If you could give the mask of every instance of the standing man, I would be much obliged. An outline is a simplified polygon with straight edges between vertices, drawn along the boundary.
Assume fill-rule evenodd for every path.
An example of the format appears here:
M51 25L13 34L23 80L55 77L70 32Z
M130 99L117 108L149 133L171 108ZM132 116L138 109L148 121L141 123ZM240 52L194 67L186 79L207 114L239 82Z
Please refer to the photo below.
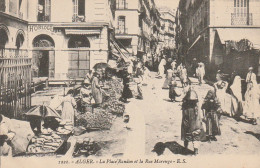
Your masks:
M166 61L165 58L166 57L165 54L162 58L158 67L158 75L161 79L163 77L165 70Z
M256 75L253 71L253 67L249 67L249 72L247 74L246 79L247 87L249 83L253 83L253 85L257 85Z
M205 72L204 63L200 62L199 64L198 62L198 68L196 70L196 76L197 76L199 81L199 85L201 85L204 81Z

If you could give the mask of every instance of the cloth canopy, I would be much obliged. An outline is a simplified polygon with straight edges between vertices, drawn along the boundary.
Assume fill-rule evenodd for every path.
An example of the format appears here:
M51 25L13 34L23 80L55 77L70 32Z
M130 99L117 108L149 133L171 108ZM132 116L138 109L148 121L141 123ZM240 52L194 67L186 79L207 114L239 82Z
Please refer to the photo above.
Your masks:
M238 42L243 39L247 39L248 40L253 44L253 48L256 49L260 49L260 29L254 28L218 28L217 31L220 38L222 44L225 44L225 41L230 41L230 40Z
M100 34L100 30L89 30L75 29L65 29L65 34L68 35L99 35Z

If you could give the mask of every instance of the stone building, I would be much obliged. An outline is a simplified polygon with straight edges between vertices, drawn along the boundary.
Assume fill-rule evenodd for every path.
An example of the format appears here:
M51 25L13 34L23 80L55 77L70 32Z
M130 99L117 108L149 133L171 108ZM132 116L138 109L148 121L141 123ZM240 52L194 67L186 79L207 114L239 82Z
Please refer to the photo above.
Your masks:
M110 45L109 39L113 32L113 26L114 10L115 4L113 0L54 0L31 0L28 4L28 46L29 54L33 59L33 75L36 77L49 77L49 79L56 79L60 80L64 79L73 78L72 79L84 77L87 72L97 63L103 62L107 62L109 53Z
M248 66L254 66L256 73L260 76L259 56L260 42L260 14L259 10L260 6L260 0L220 0L216 1L212 0L200 0L196 1L192 0L181 0L177 12L177 27L176 32L177 37L176 40L179 54L185 56L187 61L190 62L196 58L197 60L205 62L208 72L214 72L218 69L222 69L228 73L239 70L243 77L247 70Z

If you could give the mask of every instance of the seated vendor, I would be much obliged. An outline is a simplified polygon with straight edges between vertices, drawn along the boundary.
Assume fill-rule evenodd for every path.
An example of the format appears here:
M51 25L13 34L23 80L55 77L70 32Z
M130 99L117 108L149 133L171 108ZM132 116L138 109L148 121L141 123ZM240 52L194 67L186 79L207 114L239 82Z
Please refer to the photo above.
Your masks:
M0 114L0 156L7 155L11 155L11 147L10 145L13 138L14 138L16 134L14 130L13 126L10 119Z
M43 119L41 118L43 117L37 116L28 116L28 120L30 123L31 128L35 135L38 135L45 132L42 131L45 130L49 128L52 130L56 131L59 126L59 122L57 121L55 117L50 117Z

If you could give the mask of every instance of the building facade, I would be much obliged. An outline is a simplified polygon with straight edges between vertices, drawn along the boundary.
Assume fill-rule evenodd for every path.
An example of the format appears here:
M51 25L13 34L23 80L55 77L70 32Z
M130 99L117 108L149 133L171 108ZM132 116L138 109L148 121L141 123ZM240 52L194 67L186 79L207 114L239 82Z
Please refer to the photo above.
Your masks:
M31 60L28 56L27 45L28 34L27 27L28 23L27 21L28 15L27 10L28 0L0 0L0 113L6 116L11 117L19 117L20 112L30 107L31 105L31 92L30 88L31 84Z
M115 6L114 0L54 0L32 0L28 5L28 46L29 54L33 59L33 75L36 77L47 77L55 79L82 78L97 63L103 62L106 63L108 59L110 45L109 44L109 39L113 32L113 20L114 16L113 9Z
M159 36L160 43L160 50L168 50L172 52L170 52L168 53L171 55L173 55L173 52L176 46L175 45L175 31L176 27L175 20L175 11L168 8L161 8L159 9L160 15L160 20L161 24Z
M178 23L176 31L177 36L176 40L178 49L180 55L186 56L187 60L191 61L195 58L206 63L209 70L215 71L224 67L231 67L225 70L230 73L232 71L237 70L244 74L248 66L254 66L257 74L260 75L259 63L256 66L255 62L259 62L259 56L258 51L260 42L259 38L260 30L260 14L259 10L260 4L260 0L221 0L217 1L209 0L201 0L197 1L187 0L181 0L176 14ZM247 45L250 43L247 50L242 50L236 48L242 48L233 46L243 45L241 40L246 41ZM243 66L238 67L234 65L240 62L244 62ZM239 57L231 55L242 55ZM254 59L250 58L254 57Z
M128 50L124 53L131 56L141 58L145 60L150 59L155 51L158 43L158 35L160 26L159 17L159 13L157 9L153 0L117 0L116 10L115 15L115 36L121 46L122 46Z

